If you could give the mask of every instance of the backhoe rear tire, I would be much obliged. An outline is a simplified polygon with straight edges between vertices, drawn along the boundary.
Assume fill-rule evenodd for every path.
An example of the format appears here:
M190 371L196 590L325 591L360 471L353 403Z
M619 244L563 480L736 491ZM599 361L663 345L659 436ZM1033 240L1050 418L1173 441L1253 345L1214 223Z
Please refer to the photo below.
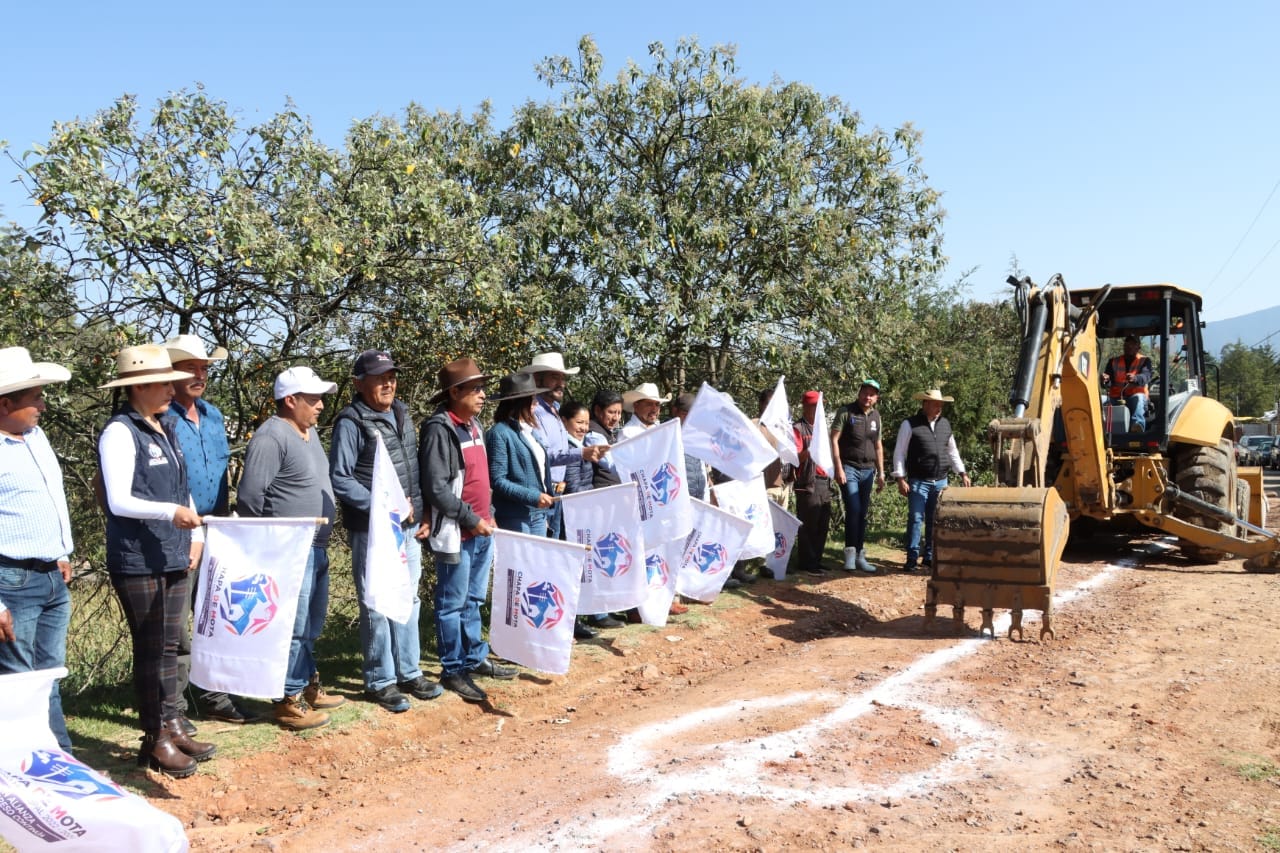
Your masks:
M1231 488L1234 462L1233 447L1224 438L1216 447L1180 446L1173 452L1177 467L1176 485L1184 492L1229 512L1233 510L1238 497ZM1226 553L1181 539L1178 544L1185 558L1198 563L1217 563L1227 557ZM1229 532L1230 523L1198 514L1193 508L1178 504L1173 511L1176 517L1206 529Z

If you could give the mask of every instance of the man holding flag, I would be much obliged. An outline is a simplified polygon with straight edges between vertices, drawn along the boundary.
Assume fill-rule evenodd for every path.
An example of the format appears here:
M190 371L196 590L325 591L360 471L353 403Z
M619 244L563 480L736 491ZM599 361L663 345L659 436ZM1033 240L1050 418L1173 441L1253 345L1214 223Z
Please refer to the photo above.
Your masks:
M864 546L867 520L870 512L873 483L877 493L885 486L885 468L880 413L875 409L880 393L880 385L876 380L867 378L862 381L856 400L838 411L832 429L832 447L835 479L842 489L845 507L845 559L843 567L846 571L858 570L872 575L877 569L867 561Z
M421 573L421 541L429 535L429 526L419 524L423 511L416 434L407 406L396 397L399 368L387 351L366 350L357 357L353 370L354 400L337 415L329 459L334 492L343 510L343 523L348 531L359 611L359 630L363 660L362 670L366 697L394 714L410 709L405 692L423 701L441 696L441 688L422 674L420 666L419 601L417 589ZM413 595L408 619L401 625L366 605L365 573L369 542L371 491L379 434L393 465L410 509L399 522ZM398 567L391 565L368 566L370 573L395 571Z
M799 463L794 484L798 517L802 524L798 537L800 569L812 575L826 574L821 562L829 530L831 514L830 473L833 469L820 391L810 390L802 395L802 419L794 427Z

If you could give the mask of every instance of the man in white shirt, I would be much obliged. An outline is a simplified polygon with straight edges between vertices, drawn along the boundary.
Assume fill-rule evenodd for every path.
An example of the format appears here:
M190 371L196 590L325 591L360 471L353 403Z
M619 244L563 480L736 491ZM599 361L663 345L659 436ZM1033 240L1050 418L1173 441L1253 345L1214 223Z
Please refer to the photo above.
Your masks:
M908 499L908 523L905 536L906 560L903 571L912 572L917 570L921 556L925 565L933 566L933 522L939 496L948 484L947 471L958 472L965 487L972 485L952 435L950 423L941 413L945 402L953 402L952 397L942 395L939 388L913 394L913 399L921 402L921 410L901 423L893 456L893 476L897 483L900 494ZM921 523L924 527L924 541L921 545Z
M669 402L672 396L660 396L656 384L649 382L641 384L632 390L624 392L623 397L624 408L632 410L632 417L622 426L620 438L624 440L640 434L645 430L657 425L662 404Z

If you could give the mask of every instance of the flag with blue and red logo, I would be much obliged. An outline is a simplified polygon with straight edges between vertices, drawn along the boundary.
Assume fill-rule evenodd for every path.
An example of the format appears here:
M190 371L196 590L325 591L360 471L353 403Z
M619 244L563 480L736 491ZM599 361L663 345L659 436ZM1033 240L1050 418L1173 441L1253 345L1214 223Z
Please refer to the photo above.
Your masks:
M407 553L407 547L421 547L408 539L410 527L406 528L403 523L412 510L380 433L375 432L376 446L370 489L371 498L363 583L363 600L366 607L383 615L392 621L403 625L411 618L417 593L417 585L410 572Z
M720 592L736 561L750 531L751 523L719 508L698 500L693 500L693 527L684 544L680 567L677 575L676 590L679 594L703 602L712 602Z
M612 446L608 452L621 479L634 481L639 485L638 500L645 544L650 547L663 542L684 538L691 527L689 490L685 478L684 448L681 437L681 426L679 420L670 420Z
M771 553L766 556L765 564L772 572L775 580L781 580L786 576L786 572L797 535L802 523L798 518L776 503L770 500L769 505L774 531L774 547Z
M578 609L583 614L605 613L637 607L647 596L647 584L644 569L645 548L637 497L638 485L633 481L609 487L564 495L561 500L565 540L590 547L591 553L584 566Z
M316 529L316 518L229 518L206 516L206 537L192 623L191 680L206 690L227 692L249 697L272 698L282 697L298 599Z
M730 478L745 481L750 480L780 456L772 443L749 418L738 409L730 397L703 382L683 425L684 448L687 453L704 461Z
M55 680L68 674L66 668L49 669L0 675L0 729L5 733L0 742L0 837L19 851L53 850L77 853L169 851L186 851L189 847L181 822L60 749L48 725L49 694Z
M774 531L769 506L772 502L769 499L763 475L758 475L749 481L729 480L711 487L718 507L750 523L751 529L737 559L742 560L766 556L774 550Z
M683 554L684 540L676 539L648 548L645 554L646 599L637 607L643 624L660 627L666 624L672 602L676 593L676 582Z
M498 656L533 669L554 674L568 673L584 561L589 557L587 548L579 544L497 529L494 533L493 586L489 645Z

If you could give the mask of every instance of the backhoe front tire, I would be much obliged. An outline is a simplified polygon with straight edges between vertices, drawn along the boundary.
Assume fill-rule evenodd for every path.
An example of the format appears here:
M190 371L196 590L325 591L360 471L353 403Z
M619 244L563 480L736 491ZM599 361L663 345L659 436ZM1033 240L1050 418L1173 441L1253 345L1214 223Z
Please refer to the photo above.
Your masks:
M1233 511L1237 496L1232 488L1234 458L1232 445L1224 439L1216 447L1180 446L1174 452L1176 471L1176 484L1181 491L1228 512ZM1174 508L1174 516L1200 527L1221 532L1229 532L1231 525L1218 519L1199 514L1193 507L1179 505ZM1180 539L1179 546L1185 558L1198 563L1217 563L1228 556L1223 552Z

